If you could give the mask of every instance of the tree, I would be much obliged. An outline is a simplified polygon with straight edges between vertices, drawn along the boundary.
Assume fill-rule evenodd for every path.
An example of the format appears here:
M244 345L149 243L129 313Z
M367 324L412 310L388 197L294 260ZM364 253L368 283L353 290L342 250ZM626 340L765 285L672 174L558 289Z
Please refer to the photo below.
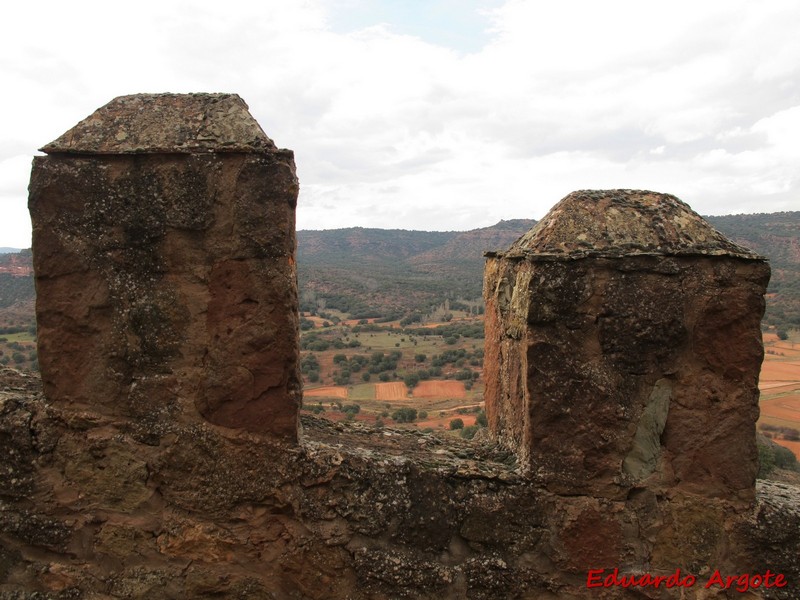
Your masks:
M777 333L778 339L784 341L788 339L788 332L784 329L778 329L776 333Z
M406 386L410 389L412 389L419 383L420 379L418 374L414 373L409 373L404 376L404 382Z
M764 478L770 474L775 468L775 453L772 447L769 445L759 443L758 445L759 465L758 478Z
M487 417L485 412L483 411L482 411L478 413L476 420L476 424L482 427L487 427L488 425Z
M455 418L450 421L449 426L450 430L457 430L462 429L464 428L464 424L463 420L459 418Z
M415 354L414 358L416 363L422 363L426 361L427 357L425 354L421 353L417 354Z
M402 423L409 423L414 421L417 417L417 410L412 408L405 407L397 410L392 414L392 419L397 422Z
M479 429L477 425L470 425L472 426L467 426L461 429L460 436L465 439L473 439L478 430Z

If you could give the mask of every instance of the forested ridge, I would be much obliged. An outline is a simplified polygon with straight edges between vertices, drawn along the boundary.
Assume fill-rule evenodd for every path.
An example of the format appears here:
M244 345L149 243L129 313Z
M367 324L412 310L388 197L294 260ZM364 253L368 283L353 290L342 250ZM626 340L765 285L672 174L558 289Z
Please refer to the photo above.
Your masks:
M504 220L492 226L463 232L443 232L354 228L298 231L298 274L302 310L315 310L320 308L340 310L353 318L402 317L431 310L445 302L478 302L482 296L483 252L506 248L535 224L533 220ZM768 257L772 270L772 278L768 290L766 323L783 329L800 328L800 211L763 214L748 214L705 217L713 226L736 242ZM0 255L0 309L25 303L33 298L35 293L31 277L16 275L9 271L31 263L30 249L19 253Z

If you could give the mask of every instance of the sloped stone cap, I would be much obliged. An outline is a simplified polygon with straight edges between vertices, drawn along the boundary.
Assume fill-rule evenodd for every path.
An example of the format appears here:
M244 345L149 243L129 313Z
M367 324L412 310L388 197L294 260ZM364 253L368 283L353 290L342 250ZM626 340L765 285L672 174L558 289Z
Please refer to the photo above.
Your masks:
M217 93L163 94L137 94L118 97L99 109L54 141L40 149L47 153L98 154L240 152L253 153L275 151L276 147L249 112L247 104L236 94Z
M486 255L548 260L553 259L573 259L594 256L617 257L635 255L694 255L727 256L763 260L761 256L727 239L685 203L674 196L650 191L617 189L619 190L582 190L571 193L554 206L539 223L510 246L507 252Z

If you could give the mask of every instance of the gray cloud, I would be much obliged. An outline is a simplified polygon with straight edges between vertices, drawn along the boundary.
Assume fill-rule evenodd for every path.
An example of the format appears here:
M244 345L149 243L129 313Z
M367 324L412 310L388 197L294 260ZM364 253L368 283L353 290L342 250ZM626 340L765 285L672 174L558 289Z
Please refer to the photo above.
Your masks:
M651 4L631 1L541 3L527 0L453 2L436 0L437 18L466 28L438 36L408 7L400 21L372 2L374 14L359 11L359 1L232 2L224 7L210 1L170 2L143 0L132 11L128 5L90 1L78 5L46 0L33 4L14 4L7 19L16 24L0 42L0 68L8 91L0 100L0 165L16 171L14 156L29 155L116 95L146 91L235 91L243 96L270 138L295 151L301 183L299 227L380 226L467 228L486 225L499 218L538 217L570 190L585 187L644 187L678 194L702 213L799 209L796 140L800 133L800 49L796 34L800 6L792 2L751 3L740 0ZM25 212L27 170L2 179L3 205L16 220ZM447 42L447 36L474 35L475 28L488 32L471 48ZM446 11L470 11L448 21ZM6 231L28 228L23 218Z

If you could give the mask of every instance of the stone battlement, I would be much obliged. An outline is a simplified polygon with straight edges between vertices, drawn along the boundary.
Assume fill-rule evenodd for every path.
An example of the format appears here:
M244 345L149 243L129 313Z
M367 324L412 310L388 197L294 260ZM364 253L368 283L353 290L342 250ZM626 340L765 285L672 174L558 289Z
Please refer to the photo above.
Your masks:
M703 579L718 571L726 575L780 573L790 586L754 589L755 597L796 599L800 573L800 497L792 487L754 483L758 368L762 352L758 329L769 271L765 261L710 231L676 198L650 192L579 192L558 205L546 220L507 251L487 259L486 404L494 439L464 440L305 418L301 424L294 216L298 187L292 152L275 148L235 94L156 94L118 97L44 149L49 155L35 158L30 188L41 380L0 369L0 556L0 598L379 600L710 598ZM593 572L667 578L678 571L698 577L693 587L591 588Z

